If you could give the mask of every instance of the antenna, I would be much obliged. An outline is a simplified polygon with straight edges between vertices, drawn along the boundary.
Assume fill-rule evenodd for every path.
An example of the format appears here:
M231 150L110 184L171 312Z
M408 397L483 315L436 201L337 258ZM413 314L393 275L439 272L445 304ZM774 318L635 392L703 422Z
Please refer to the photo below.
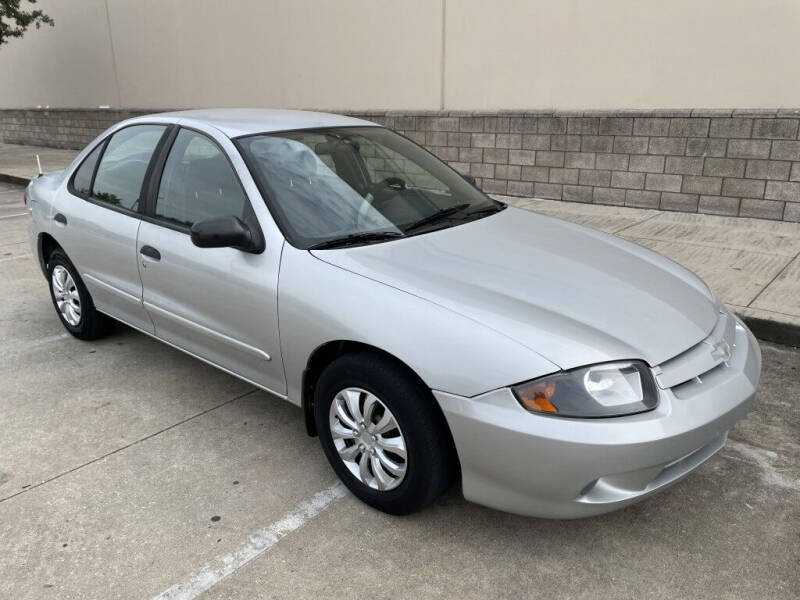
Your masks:
M39 154L36 154L35 156L37 164L38 170L38 176L41 176L43 173L40 159Z

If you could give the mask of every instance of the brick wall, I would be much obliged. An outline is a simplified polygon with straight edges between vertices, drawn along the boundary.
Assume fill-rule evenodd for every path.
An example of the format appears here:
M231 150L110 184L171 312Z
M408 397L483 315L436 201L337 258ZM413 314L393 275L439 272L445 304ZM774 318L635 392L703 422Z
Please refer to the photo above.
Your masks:
M122 120L154 112L150 110L44 109L0 109L0 142L18 144L37 145L56 148L81 149L105 129Z
M786 110L689 110L546 112L496 112L492 113L387 111L349 113L392 127L421 144L462 173L474 175L485 192L576 201L793 221L800 221L800 109ZM146 111L0 110L0 141L79 148L111 123Z

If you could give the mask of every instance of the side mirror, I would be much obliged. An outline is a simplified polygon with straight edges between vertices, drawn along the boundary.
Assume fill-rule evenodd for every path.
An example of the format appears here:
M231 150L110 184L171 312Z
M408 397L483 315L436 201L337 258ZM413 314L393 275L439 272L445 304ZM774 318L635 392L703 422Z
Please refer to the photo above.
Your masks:
M257 244L251 229L242 220L235 216L227 216L206 219L196 223L192 226L190 231L192 244L201 248L211 248L232 247L247 252L259 253L263 248L263 244Z
M461 176L463 177L463 179L472 185L472 186L477 187L477 183L475 177L470 175L465 174Z

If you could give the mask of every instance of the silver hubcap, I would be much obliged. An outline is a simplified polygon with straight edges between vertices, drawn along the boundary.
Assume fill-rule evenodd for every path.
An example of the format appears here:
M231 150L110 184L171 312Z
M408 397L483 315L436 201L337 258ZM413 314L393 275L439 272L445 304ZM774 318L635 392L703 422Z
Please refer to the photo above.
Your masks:
M407 456L405 440L396 419L388 408L378 397L360 388L346 388L338 393L331 404L329 415L329 424L334 444L344 464L357 479L371 488L383 491L390 490L398 486L404 478L407 470Z
M56 303L58 309L65 321L73 327L79 325L81 318L81 306L80 297L74 281L69 272L65 267L58 265L52 271L51 282Z

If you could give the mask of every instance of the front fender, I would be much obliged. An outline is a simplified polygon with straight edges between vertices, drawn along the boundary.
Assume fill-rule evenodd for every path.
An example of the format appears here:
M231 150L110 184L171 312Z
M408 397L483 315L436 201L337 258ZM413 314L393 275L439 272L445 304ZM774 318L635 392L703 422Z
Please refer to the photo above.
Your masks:
M286 373L289 400L300 405L302 393L302 377L310 356L316 348L332 340L349 340L374 346L393 355L410 367L432 389L470 397L495 389L557 371L558 367L534 352L500 333L475 321L419 297L319 260L307 251L297 249L287 244L282 255L279 285L279 322L282 354Z

